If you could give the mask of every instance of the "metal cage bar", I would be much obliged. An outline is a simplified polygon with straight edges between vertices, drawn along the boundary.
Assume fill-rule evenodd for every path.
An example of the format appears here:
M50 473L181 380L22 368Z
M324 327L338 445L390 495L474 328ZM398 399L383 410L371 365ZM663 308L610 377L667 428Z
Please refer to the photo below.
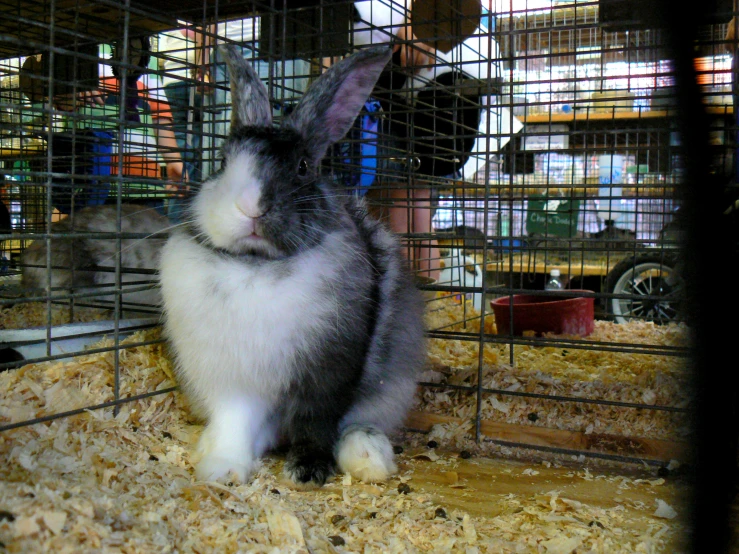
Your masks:
M664 32L646 27L614 28L602 20L599 2L556 3L549 9L515 8L469 16L455 11L429 20L416 19L416 35L399 37L400 28L383 9L405 19L405 7L375 0L366 13L350 3L272 6L257 1L218 3L187 1L155 8L140 2L60 2L10 2L0 18L1 198L8 208L11 223L0 231L2 280L0 311L5 319L43 303L44 315L32 324L41 334L3 341L4 352L17 356L0 361L0 370L85 354L83 347L57 354L56 344L113 334L115 383L112 400L89 408L106 408L130 401L120 393L121 351L150 341L127 342L129 316L158 317L157 303L139 299L156 289L155 266L146 267L127 256L142 244L159 245L171 227L181 224L188 196L220 166L219 149L228 133L228 83L213 43L239 44L267 85L276 121L288 115L313 79L338 58L372 41L394 42L399 52L346 138L327 152L322 173L348 194L360 194L400 237L426 296L434 380L422 380L420 413L443 414L443 402L470 402L464 413L475 423L474 439L528 448L557 449L545 432L569 431L584 439L577 451L594 456L664 465L688 436L673 433L686 416L688 335L680 270L686 255L680 248L680 192L685 177L677 122L674 65L667 59ZM732 173L736 146L731 60L723 48L726 22L703 25L698 76L712 131L715 172ZM642 436L643 427L603 422L592 412L585 431L575 416L559 422L521 412L510 428L539 429L543 442L516 441L489 434L501 415L546 401L548 406L581 405L612 410L610 418L637 409L646 420L662 418L658 436ZM517 320L516 299L532 294L542 302L574 298L590 304L596 335L504 326L503 319ZM593 364L610 356L637 356L655 375L621 383L636 400L620 397L601 382L619 378L594 368L578 367L549 372L526 365L532 354L547 351ZM60 333L60 320L69 325L86 317L106 317L112 324L102 331ZM614 451L586 439L620 434L637 446ZM89 210L106 210L109 218L102 228L85 227ZM566 278L563 292L543 290L552 268ZM106 244L112 253L91 264L72 261ZM44 342L45 355L19 359L19 347ZM641 448L651 439L676 447L653 453ZM656 373L674 388L657 399ZM542 371L549 385L539 383L524 371ZM421 64L407 63L399 56L416 52ZM441 358L452 346L470 354ZM33 270L43 278L38 287L28 285ZM0 420L0 431L23 424ZM40 261L27 257L43 244ZM29 425L57 416L49 414L25 422ZM147 213L152 221L133 227ZM70 280L56 279L67 268Z

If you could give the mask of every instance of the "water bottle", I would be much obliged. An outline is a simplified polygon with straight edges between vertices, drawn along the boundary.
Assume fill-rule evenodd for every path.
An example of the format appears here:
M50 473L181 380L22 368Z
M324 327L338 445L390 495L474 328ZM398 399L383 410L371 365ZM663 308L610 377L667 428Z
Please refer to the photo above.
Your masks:
M552 269L548 280L545 286L545 290L563 290L563 284L560 278L560 269Z

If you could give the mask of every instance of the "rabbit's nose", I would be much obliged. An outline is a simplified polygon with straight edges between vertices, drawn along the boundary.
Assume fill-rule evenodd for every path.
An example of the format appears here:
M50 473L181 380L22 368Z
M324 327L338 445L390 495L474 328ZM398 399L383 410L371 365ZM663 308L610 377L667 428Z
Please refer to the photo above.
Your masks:
M238 211L247 217L255 219L261 217L267 211L260 207L258 201L256 202L248 198L241 196L236 200L235 205Z

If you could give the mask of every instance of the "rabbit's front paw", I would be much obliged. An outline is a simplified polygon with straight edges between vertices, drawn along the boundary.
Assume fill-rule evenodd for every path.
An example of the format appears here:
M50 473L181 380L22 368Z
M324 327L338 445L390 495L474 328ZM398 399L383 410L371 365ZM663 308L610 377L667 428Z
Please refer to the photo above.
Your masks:
M198 480L229 482L234 481L245 482L255 468L256 462L244 444L232 438L225 441L219 434L220 429L210 424L204 431L197 448L200 458L196 466L195 474Z
M287 456L284 468L285 475L297 485L311 487L321 487L335 472L335 462L332 454L309 446L299 445L291 448Z
M339 468L342 472L347 473L364 482L378 482L386 480L397 471L397 467L393 459L394 455L391 443L384 433L372 426L355 425L347 428L339 442L337 460Z
M207 481L217 481L226 482L233 481L244 483L250 475L254 469L254 463L241 460L235 460L228 457L223 457L213 454L206 454L196 466L196 476L198 480Z

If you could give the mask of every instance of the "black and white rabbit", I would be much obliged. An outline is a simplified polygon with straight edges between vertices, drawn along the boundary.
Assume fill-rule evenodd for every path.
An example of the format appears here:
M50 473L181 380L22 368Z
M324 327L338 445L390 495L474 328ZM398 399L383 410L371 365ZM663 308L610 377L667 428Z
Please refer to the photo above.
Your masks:
M105 293L113 289L117 279L114 270L119 246L118 238L89 238L85 235L114 234L118 232L117 207L113 205L102 205L82 208L69 217L51 224L51 234L69 235L51 238L51 287L78 292L96 292L96 296L82 299L88 302L113 302L114 295ZM122 304L133 312L141 308L158 308L162 302L156 277L152 274L158 267L161 250L166 240L164 236L147 237L167 230L170 226L168 219L152 210L138 205L124 204L121 208L120 232L128 234L144 234L147 238L125 238L120 241L121 263ZM41 239L33 242L23 253L21 259L22 285L30 295L35 291L46 291L48 287L47 252L47 240Z
M318 176L320 161L331 144L345 136L392 52L384 46L362 50L334 65L310 87L296 109L275 128L266 88L237 51L225 46L223 53L230 68L233 108L230 135L223 148L223 168L205 182L192 201L189 226L172 234L164 249L160 274L164 303L166 334L173 348L179 379L194 408L208 421L199 444L198 479L222 479L233 473L242 482L251 474L260 456L273 445L289 443L284 473L297 484L321 485L338 469L364 481L384 480L396 470L388 434L402 423L415 393L417 372L426 359L422 299L414 284L396 239L381 224L370 218L361 203Z

